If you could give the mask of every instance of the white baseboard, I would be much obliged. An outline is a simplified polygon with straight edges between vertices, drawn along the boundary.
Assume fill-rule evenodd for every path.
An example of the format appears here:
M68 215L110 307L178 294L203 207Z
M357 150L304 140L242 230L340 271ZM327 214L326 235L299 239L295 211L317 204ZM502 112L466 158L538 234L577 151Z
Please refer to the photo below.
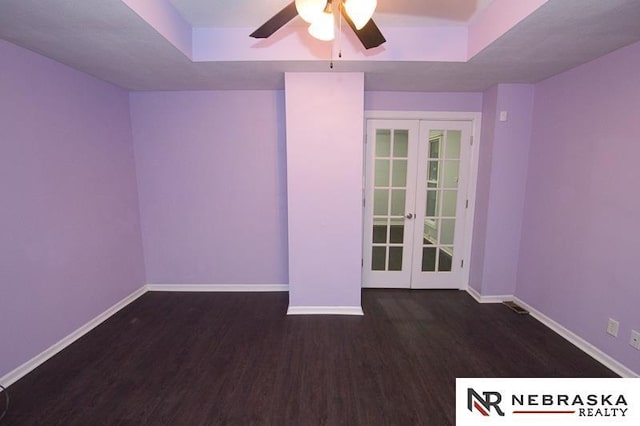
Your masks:
M204 292L273 292L288 291L288 285L285 284L269 285L182 285L176 284L164 285L147 284L134 292L100 314L76 330L42 352L0 378L0 384L7 387L14 383L96 327L110 317L148 291L175 291Z
M289 288L288 284L146 284L147 291L172 292L288 292Z
M525 309L529 311L531 316L558 334L596 360L622 377L628 377L632 378L639 377L639 374L633 371L608 355L585 340L558 323L520 299L511 295L501 295L483 296L476 290L469 286L466 290L478 303L501 303L505 301L513 301Z
M354 315L361 316L365 314L360 306L288 306L287 315Z
M507 301L513 301L513 295L497 295L485 296L481 295L478 291L473 288L469 286L466 290L478 303L501 303Z
M532 317L533 317L589 355L611 370L622 377L633 378L640 377L640 375L611 357L582 338L520 299L514 296L513 301L529 311Z
M0 384L7 387L15 382L58 353L93 329L113 315L148 291L148 290L143 286L109 308L53 345L7 374L0 378Z

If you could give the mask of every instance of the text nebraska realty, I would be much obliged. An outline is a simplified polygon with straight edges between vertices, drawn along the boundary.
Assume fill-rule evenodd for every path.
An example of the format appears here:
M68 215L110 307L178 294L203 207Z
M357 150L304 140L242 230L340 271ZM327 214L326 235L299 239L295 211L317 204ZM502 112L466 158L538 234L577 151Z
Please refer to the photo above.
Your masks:
M628 404L623 394L511 394L512 414L571 414L583 417L626 417L628 410ZM501 416L506 415L501 408L502 396L501 392L482 392L482 397L473 388L467 388L467 407L469 411L477 410L486 417L494 412Z
M555 395L549 394L531 394L525 395L522 394L518 395L512 395L512 405L514 408L518 406L522 407L526 406L530 407L535 406L550 407L548 406L563 407L569 407L575 410L580 417L625 417L628 410L628 405L624 395L600 394L575 395L559 394Z

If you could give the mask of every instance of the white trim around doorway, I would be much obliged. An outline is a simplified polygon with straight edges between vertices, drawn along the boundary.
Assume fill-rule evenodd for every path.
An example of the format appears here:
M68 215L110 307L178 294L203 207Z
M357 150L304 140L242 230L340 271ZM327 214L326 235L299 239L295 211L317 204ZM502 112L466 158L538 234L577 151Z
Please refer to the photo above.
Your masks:
M470 213L466 216L465 231L465 237L463 276L463 284L459 290L467 290L469 286L470 271L469 270L470 263L474 221L478 170L481 127L482 116L481 112L426 111L398 111L376 110L369 110L364 112L364 128L366 132L366 123L368 119L411 120L456 121L466 121L471 122L472 127L471 136L471 145L469 169L468 190L468 208ZM363 198L364 196L364 181L363 183ZM366 140L366 133L363 138Z

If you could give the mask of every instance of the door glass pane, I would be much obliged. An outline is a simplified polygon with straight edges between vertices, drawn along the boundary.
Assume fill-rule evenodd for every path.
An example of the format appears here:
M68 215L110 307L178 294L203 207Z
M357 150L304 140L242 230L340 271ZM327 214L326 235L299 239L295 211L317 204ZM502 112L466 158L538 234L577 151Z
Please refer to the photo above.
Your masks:
M455 219L441 219L440 224L441 226L440 243L446 245L452 245L454 240L454 235Z
M444 161L443 183L440 187L447 188L457 188L458 184L459 166L459 160L451 160L449 161Z
M376 132L376 157L390 157L390 152L391 133L389 129L377 129Z
M408 154L408 130L394 130L393 156L399 158L407 158Z
M405 187L407 179L407 160L393 160L393 164L392 187Z
M431 244L438 244L438 225L439 219L425 219L424 224L424 230L423 234L424 244L430 245Z
M438 262L438 271L443 272L448 272L452 270L452 258L451 254L447 253L448 248L444 248L439 249Z
M387 227L386 220L385 222L377 224L374 221L373 230L373 237L372 239L373 243L386 243L387 241Z
M437 161L429 161L428 170L428 181L436 184L437 185L438 180L439 162Z
M374 189L374 215L388 215L389 189Z
M437 207L438 195L438 191L434 190L427 191L426 208L426 212L425 217L432 217L436 216L438 211Z
M403 247L389 247L389 256L388 263L390 271L398 271L402 270L402 265Z
M455 217L456 213L457 201L457 191L453 190L451 191L444 191L440 194L442 194L442 216L448 217Z
M386 247L374 246L372 249L372 264L371 268L375 271L384 271L385 269L386 251Z
M460 157L461 135L461 131L457 130L447 130L446 142L445 157L449 159L459 159Z
M377 187L388 187L389 185L390 164L390 160L375 160L375 176L374 185Z
M391 209L391 216L403 216L405 213L406 191L402 189L399 190L397 189L392 190Z
M391 223L389 237L389 242L393 244L402 244L404 241L404 220L402 219L400 220L392 220Z
M436 247L423 247L422 266L421 270L424 272L431 272L435 271L436 259Z
M431 130L429 138L429 159L438 159L439 157L441 141L443 132L440 130Z

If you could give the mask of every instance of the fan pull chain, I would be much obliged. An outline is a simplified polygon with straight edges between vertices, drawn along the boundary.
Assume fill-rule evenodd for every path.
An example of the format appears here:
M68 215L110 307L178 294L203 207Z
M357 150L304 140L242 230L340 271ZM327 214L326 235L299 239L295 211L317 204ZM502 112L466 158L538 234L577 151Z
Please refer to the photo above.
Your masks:
M338 15L339 25L339 33L338 38L339 36L338 45L338 58L342 58L342 52L341 48L342 44L342 20L343 22L342 15L344 5L342 1L341 0L339 7Z
M332 41L331 45L330 58L330 69L333 69L334 67L333 60L334 44Z

